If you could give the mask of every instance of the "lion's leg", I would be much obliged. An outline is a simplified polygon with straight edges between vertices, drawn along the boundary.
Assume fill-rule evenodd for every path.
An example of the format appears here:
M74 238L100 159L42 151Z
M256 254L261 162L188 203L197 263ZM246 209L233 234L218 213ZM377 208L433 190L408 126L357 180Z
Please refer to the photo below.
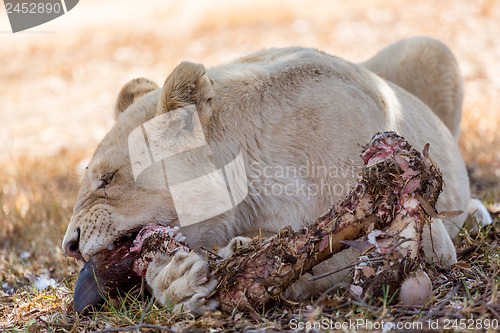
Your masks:
M319 264L313 268L313 273L304 274L301 278L289 287L286 291L284 297L290 300L296 300L309 298L312 296L316 296L330 287L344 283L349 283L351 279L350 273L352 269L352 264L357 262L359 259L360 251L352 248L348 248L335 255L331 258ZM347 268L338 272L319 279L314 281L309 281L310 278L342 268Z
M331 258L315 266L313 270L313 274L306 274L286 290L285 298L292 300L296 300L306 298L317 295L332 286L342 283L350 283L351 279L352 264L359 261L360 251L352 248L347 249L335 255ZM457 262L455 248L441 220L437 219L431 223L432 239L430 236L430 230L427 225L424 227L423 238L423 248L427 262L438 262L443 266L448 267ZM314 281L308 281L311 277L316 276L336 270L341 268L347 268L338 272Z
M422 241L423 248L427 261L430 262L438 263L446 267L449 267L457 262L455 247L441 219L433 219L432 224L424 226Z
M463 90L463 82L457 62L449 48L441 42L434 39L423 37L416 37L399 41L382 50L362 65L383 78L396 84L414 95L424 102L444 123L458 142L462 110Z
M480 199L471 198L469 202L468 211L469 215L472 217L471 221L472 225L471 226L473 231L477 232L478 228L478 225L485 226L494 222L488 210Z

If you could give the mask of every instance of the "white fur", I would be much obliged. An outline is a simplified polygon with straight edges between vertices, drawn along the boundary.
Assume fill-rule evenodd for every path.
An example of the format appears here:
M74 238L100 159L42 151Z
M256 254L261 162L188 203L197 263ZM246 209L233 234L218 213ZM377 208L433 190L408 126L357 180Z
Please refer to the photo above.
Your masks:
M216 301L209 299L209 295L217 285L217 280L209 276L208 264L204 258L197 254L179 251L173 257L165 257L160 254L155 256L149 266L147 271L146 280L148 284L154 291L154 295L160 303L166 306L173 306L173 310L178 312L182 311L191 312L197 314L202 314L209 310L214 310L218 304ZM187 301L185 296L189 296Z
M239 236L232 239L226 247L222 248L218 251L217 250L217 254L223 258L228 258L233 255L234 252L239 248L241 248L247 245L251 240L250 238L244 237Z
M462 80L453 54L441 43L428 38L416 38L399 41L363 64L354 64L313 49L293 48L263 50L229 63L205 70L202 65L181 63L167 79L163 88L157 89L147 80L137 80L123 89L119 99L116 124L100 144L89 166L62 247L76 240L80 228L80 252L86 260L129 230L153 221L172 226L178 224L174 205L168 191L148 189L137 185L133 178L128 154L127 137L134 128L158 115L183 106L195 104L208 142L229 142L240 147L244 155L249 183L249 194L244 201L231 211L206 221L181 228L190 247L221 247L237 236L270 236L288 225L298 229L317 219L335 202L343 198L355 184L362 161L359 156L363 147L377 131L393 130L403 136L419 151L430 142L430 156L441 170L446 185L437 205L438 211L467 210L470 200L468 175L457 145L460 125L462 97ZM457 217L433 221L432 226L432 244L428 228L424 233L424 250L429 260L449 265L457 261L451 238L457 235L465 220L466 213ZM185 303L202 307L198 302L208 291L198 291L199 285L189 280L191 272L178 277L169 262L155 277L149 272L148 280L158 298L164 303L169 296L176 300L184 294ZM346 277L346 271L312 283L302 279L290 289L295 298L317 292ZM356 260L356 250L346 250L314 268L314 273L319 274ZM93 186L105 172L116 172L113 182L103 189ZM281 193L273 193L272 189L281 189ZM141 90L140 82L148 83ZM331 172L323 175L324 167ZM321 193L310 190L321 189Z
M468 211L469 215L473 217L477 223L482 224L480 225L485 226L491 224L493 220L488 210L482 202L481 200L475 198L471 198L469 202Z

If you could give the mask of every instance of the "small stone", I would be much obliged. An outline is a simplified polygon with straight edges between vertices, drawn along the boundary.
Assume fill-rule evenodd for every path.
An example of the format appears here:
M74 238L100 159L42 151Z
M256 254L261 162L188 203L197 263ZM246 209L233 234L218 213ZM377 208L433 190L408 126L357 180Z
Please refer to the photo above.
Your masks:
M433 294L432 285L431 281L427 274L423 271L418 271L412 274L405 280L401 286L401 289L399 297L400 303L404 305L419 307L424 305L429 302L432 298Z

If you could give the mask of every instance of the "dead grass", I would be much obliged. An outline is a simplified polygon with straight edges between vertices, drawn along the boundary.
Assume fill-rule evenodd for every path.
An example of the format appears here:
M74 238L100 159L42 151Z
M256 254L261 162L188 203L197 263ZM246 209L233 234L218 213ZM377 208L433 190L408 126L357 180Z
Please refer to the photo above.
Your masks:
M3 166L0 176L1 191L0 196L0 321L0 329L8 329L11 323L16 323L15 327L22 329L38 316L57 311L63 314L70 302L62 302L71 293L66 286L71 286L79 269L73 262L65 260L60 249L61 238L71 214L78 187L78 178L75 172L75 163L84 155L72 152L71 154L65 153L50 158L30 159L23 158L12 164ZM62 286L44 293L39 293L33 290L33 284L40 275L58 282Z
M178 4L155 11L131 32L129 16L105 25L83 25L64 34L27 36L0 50L0 79L0 120L2 124L0 157L0 331L33 332L84 332L143 324L141 331L157 331L157 327L167 327L171 330L193 332L210 330L240 331L248 327L279 330L293 330L292 319L305 323L324 319L341 320L366 319L373 322L439 320L443 329L446 319L500 319L499 272L500 154L500 94L498 28L500 17L500 2L493 0L394 1L374 0L364 2L319 0L307 6L293 1L268 5L266 1L255 2L254 7L222 1L200 13L190 22L192 6ZM457 239L458 252L465 251L460 263L450 270L432 266L435 296L431 303L421 309L407 309L390 302L391 296L369 302L358 301L344 288L333 291L321 299L296 305L284 304L264 310L258 321L236 312L230 316L217 313L195 319L172 314L169 310L139 299L129 299L121 303L106 305L104 310L87 318L77 318L72 308L72 292L79 267L62 256L60 245L78 190L77 166L112 124L111 111L115 96L121 85L133 77L144 76L161 83L173 67L183 60L200 61L210 66L264 47L298 45L315 47L354 61L362 61L388 43L414 35L428 35L445 41L455 53L464 74L466 94L460 146L470 172L472 190L496 212L496 225L473 236L465 229ZM58 284L43 291L34 290L33 285L39 276L53 279ZM100 7L103 1L83 1L71 12L76 13L86 4ZM180 27L176 15L188 18ZM78 22L87 22L77 17Z
M0 329L21 332L89 332L121 327L129 329L140 327L142 331L154 331L159 328L190 332L211 330L230 331L239 331L246 327L280 330L292 330L299 321L305 325L317 325L323 320L344 321L369 320L372 324L402 321L406 323L430 320L441 320L440 327L444 327L445 319L500 319L500 302L498 296L500 261L500 221L496 213L496 224L472 236L468 230L463 230L457 240L458 251L464 253L461 261L450 270L443 269L435 265L430 265L428 271L434 284L435 296L431 303L420 309L400 307L389 295L381 299L368 302L357 299L342 287L318 298L297 305L284 304L263 310L258 321L240 313L226 315L219 312L196 319L171 313L169 308L162 308L138 297L125 296L121 301L108 303L102 311L89 317L77 318L72 305L72 293L78 268L74 263L63 258L59 245L72 211L72 207L78 188L78 176L75 171L80 159L89 152L67 152L50 158L29 159L25 158L2 169L0 179L3 186L0 199L0 282ZM53 279L58 284L45 290L37 291L32 284L41 276ZM483 192L488 194L488 201L500 203L499 192Z

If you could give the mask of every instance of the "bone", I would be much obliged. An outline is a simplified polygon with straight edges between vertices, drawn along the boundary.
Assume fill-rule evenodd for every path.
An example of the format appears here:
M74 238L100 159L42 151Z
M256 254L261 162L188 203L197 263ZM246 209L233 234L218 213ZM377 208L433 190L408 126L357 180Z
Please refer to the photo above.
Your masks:
M222 310L230 313L236 309L256 314L259 308L266 304L280 299L287 288L315 266L345 248L346 244L374 230L380 230L379 236L385 235L384 241L375 235L370 239L379 251L370 255L398 255L409 253L409 262L402 266L400 261L393 261L387 275L398 289L408 274L408 267L418 267L423 259L420 246L422 227L428 220L428 216L420 203L422 198L433 211L442 186L442 175L425 153L421 154L410 146L404 139L393 132L376 134L365 148L361 156L365 164L360 181L345 199L335 205L315 222L306 228L295 232L289 227L285 228L277 235L269 239L255 239L243 248L239 249L230 257L224 260L207 252L212 274L219 282L214 294ZM145 276L148 265L156 251L172 256L179 250L190 252L190 248L184 244L178 229L149 224L141 232L129 249L130 255L119 256L108 254L95 261L97 274L106 276L105 282L107 290L124 288L118 283L120 272L109 272L109 259L125 260L119 266L135 277ZM377 289L381 282L388 282L384 275L358 279L356 288L365 292ZM404 245L394 243L405 235L413 237L412 243ZM402 296L409 301L413 298Z

